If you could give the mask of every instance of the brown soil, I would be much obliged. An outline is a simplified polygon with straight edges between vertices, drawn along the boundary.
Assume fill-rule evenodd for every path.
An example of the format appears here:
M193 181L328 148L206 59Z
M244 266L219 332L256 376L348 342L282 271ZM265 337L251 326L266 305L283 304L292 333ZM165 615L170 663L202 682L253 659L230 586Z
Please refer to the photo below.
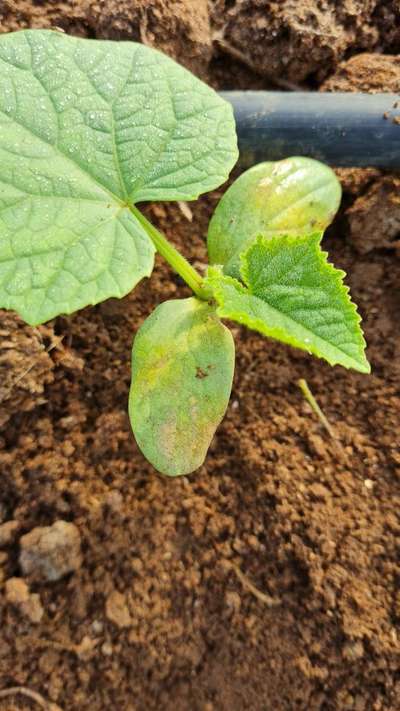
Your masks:
M291 0L214 0L210 3L213 8L212 18L219 31L221 37L231 45L243 52L258 71L267 75L299 82L311 77L319 81L334 71L338 61L357 52L375 49L392 52L400 40L400 8L397 0L304 0L297 2Z
M397 175L384 175L382 171L370 170L342 170L337 172L347 190L352 194L354 201L345 212L348 221L349 239L357 251L364 254L374 249L384 247L400 248L399 236L400 232L400 181ZM321 85L321 90L347 92L351 91L375 93L383 90L400 96L400 57L395 56L364 53L340 64L336 72ZM385 120L392 120L389 111Z
M376 171L345 173L344 208L324 241L333 261L348 272L348 281L363 316L373 374L369 377L334 368L238 327L234 328L237 354L235 385L227 415L218 431L205 465L194 475L173 480L160 477L142 457L132 438L126 411L131 341L140 323L160 301L188 292L160 259L151 279L122 301L113 300L32 330L14 316L2 313L0 332L0 469L1 473L0 522L9 522L0 537L0 690L22 684L67 711L160 711L400 711L399 476L400 376L400 264L392 244L378 236L370 250L355 250L349 226L356 207L362 217L364 195L383 181L395 186L396 178ZM219 45L203 38L234 21L228 42L237 43L238 32L248 37L250 22L263 15L271 52L283 57L281 34L272 39L277 20L294 3L240 2L213 3L210 25L205 3L182 2L34 2L12 0L0 3L1 30L54 25L88 36L138 37L167 49L216 85L268 86L272 74L258 65L257 76L240 60L233 61ZM303 22L310 7L316 18L307 45L285 26L288 78L299 77L290 58L307 46L309 74L323 63L334 90L352 70L344 64L333 77L337 57L364 47L395 49L396 34L392 19L396 2L344 2L342 11L333 11L335 3L303 1L299 5ZM74 524L81 539L82 556L67 576L53 583L25 578L29 589L11 580L22 576L19 539L37 527L50 526L60 519ZM204 233L220 191L192 205L192 224L175 205L149 206L149 215L198 267L205 262ZM311 413L296 383L305 377L339 437L332 440ZM40 708L37 703L19 694L0 701L0 711ZM318 35L332 15L331 32L347 27L341 51ZM393 221L393 205L389 200L381 213L383 236ZM364 75L371 74L375 58L364 59ZM386 88L383 68L381 84L373 89Z

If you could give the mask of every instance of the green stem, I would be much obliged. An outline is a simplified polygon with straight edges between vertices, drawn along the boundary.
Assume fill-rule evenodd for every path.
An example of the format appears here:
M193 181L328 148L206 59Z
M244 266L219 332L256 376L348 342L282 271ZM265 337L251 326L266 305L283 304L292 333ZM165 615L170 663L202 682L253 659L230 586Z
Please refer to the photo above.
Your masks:
M181 277L192 290L199 299L206 300L210 300L211 294L204 286L202 277L182 255L177 250L147 219L135 206L131 206L130 209L151 239L158 252L161 254L168 263Z

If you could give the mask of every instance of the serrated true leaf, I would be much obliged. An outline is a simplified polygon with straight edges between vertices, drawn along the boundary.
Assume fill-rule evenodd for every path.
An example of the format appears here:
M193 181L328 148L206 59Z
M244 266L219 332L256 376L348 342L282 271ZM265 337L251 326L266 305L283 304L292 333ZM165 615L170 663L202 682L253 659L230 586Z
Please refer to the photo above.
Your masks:
M261 163L244 172L230 187L222 197L210 222L208 233L208 250L211 263L223 265L225 274L238 278L240 269L240 254L261 234L266 237L281 235L302 235L314 232L322 232L331 222L338 208L341 197L341 189L340 184L333 171L327 166L315 160L303 157L294 157L276 162Z
M194 298L168 301L160 305L142 325L135 338L132 354L132 379L129 402L129 410L132 427L137 443L145 456L158 471L170 476L184 475L197 469L203 462L215 431L226 410L231 390L234 367L234 346L231 333L220 321L212 307Z
M192 199L224 182L237 157L236 138L231 107L212 90L170 59L153 49L130 42L95 41L70 37L58 32L35 30L0 36L0 306L16 310L31 324L42 322L60 313L69 313L86 305L128 293L140 279L152 272L154 248L146 233L129 209L136 202L146 200Z
M275 339L307 351L326 360L332 365L338 364L365 373L371 372L365 356L365 343L360 326L360 318L343 282L344 272L338 270L327 262L327 254L320 249L320 235L314 234L301 237L276 237L271 239L260 237L252 244L242 258L241 275L245 286L235 279L224 275L215 266L210 269L208 280L219 306L217 313L222 317L234 320Z

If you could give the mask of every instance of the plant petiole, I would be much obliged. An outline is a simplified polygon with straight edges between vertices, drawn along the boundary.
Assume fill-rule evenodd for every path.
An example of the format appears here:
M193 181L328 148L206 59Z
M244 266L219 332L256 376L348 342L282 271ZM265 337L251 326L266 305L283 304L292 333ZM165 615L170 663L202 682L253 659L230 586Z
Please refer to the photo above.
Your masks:
M199 299L207 301L212 297L212 293L204 286L203 279L199 273L195 269L166 238L160 231L155 228L139 210L134 206L130 206L131 211L140 223L151 239L156 249L174 270L186 283L192 290Z

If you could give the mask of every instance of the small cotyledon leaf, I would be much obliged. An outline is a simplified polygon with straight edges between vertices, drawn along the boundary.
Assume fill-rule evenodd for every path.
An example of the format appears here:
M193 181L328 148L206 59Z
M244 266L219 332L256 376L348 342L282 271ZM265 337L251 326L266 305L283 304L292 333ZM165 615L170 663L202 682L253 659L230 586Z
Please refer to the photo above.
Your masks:
M201 466L216 429L225 413L230 395L234 369L234 345L231 333L219 320L213 307L194 298L168 301L158 306L142 325L135 337L132 354L132 379L129 400L129 411L132 428L137 442L142 452L158 471L169 476L186 475Z
M341 186L334 172L327 166L315 160L304 157L292 157L280 161L260 163L245 172L233 183L220 200L209 225L208 234L208 251L211 264L223 265L224 273L239 279L240 273L240 255L261 233L265 238L280 235L296 235L300 236L314 232L323 232L333 219L341 200Z
M234 320L265 335L309 352L328 361L332 365L338 364L365 373L370 372L370 367L365 355L365 342L360 325L360 318L343 281L344 273L327 262L327 254L320 249L320 233L301 237L285 236L270 238L258 237L242 256L241 267L242 284L234 278L225 276L220 268L211 266L207 281L219 306L217 312L220 317Z
M232 108L210 88L172 60L154 49L134 43L82 39L47 30L29 30L0 36L0 307L14 309L30 324L41 323L61 313L69 313L112 296L121 297L130 291L140 279L151 274L154 260L154 244L130 209L136 202L151 200L190 200L224 182L237 158L236 136Z

